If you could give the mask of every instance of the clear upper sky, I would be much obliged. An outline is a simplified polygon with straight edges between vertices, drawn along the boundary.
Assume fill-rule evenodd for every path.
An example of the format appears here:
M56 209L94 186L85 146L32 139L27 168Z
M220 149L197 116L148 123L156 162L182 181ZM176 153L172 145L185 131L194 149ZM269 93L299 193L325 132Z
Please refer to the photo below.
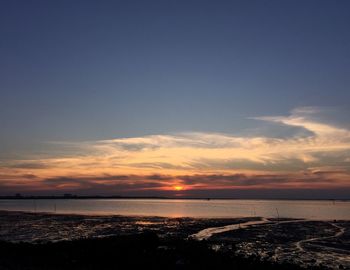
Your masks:
M71 153L73 147L52 145L56 142L90 142L94 145L106 139L145 138L149 135L190 134L226 134L243 137L285 138L302 133L319 134L314 129L296 118L313 119L312 123L326 122L330 126L348 130L350 121L344 112L350 107L350 1L272 1L190 1L86 1L1 1L0 12L0 154L4 175L18 173L8 168L9 164L39 153L51 156L54 147L55 155ZM209 173L196 168L191 173ZM245 165L235 165L235 169L247 169ZM323 160L322 167L327 166L331 157L327 155L327 164ZM281 115L290 120L271 118ZM342 154L342 162L347 159L347 152ZM334 166L349 166L334 161ZM61 172L58 177L67 177L67 172ZM240 162L248 157L238 155ZM197 154L193 161L204 157ZM40 173L29 171L40 178ZM167 162L179 165L181 161ZM288 172L296 169L290 165ZM147 162L152 162L153 156Z

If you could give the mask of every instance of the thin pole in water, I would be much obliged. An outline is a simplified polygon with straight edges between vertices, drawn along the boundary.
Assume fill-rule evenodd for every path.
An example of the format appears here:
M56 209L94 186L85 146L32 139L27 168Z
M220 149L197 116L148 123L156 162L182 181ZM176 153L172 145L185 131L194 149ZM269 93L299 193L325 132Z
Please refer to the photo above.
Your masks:
M279 223L280 216L279 218L279 213L278 208L276 208L277 215L277 219Z

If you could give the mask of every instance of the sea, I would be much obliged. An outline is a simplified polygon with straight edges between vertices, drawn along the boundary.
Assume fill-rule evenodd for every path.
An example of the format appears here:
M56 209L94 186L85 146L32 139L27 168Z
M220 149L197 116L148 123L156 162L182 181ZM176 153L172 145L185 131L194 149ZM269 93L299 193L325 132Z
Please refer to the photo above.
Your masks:
M104 215L143 216L178 217L205 218L224 218L247 217L286 218L298 218L318 220L350 220L350 201L330 200L235 200L213 199L209 200L193 199L37 199L33 200L29 199L2 199L0 202L0 210L16 211L43 212L63 214Z

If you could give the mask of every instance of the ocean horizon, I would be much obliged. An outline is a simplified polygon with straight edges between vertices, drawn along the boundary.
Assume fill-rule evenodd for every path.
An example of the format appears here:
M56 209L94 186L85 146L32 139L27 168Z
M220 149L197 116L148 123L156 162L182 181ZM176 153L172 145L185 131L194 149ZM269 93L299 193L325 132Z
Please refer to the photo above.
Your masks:
M350 220L350 200L296 200L258 199L254 200L250 199L171 199L167 198L160 199L132 198L134 199L122 198L116 198L108 199L102 198L88 199L75 198L73 199L0 199L0 210L13 211L39 212L63 214L104 215L145 216L178 217L205 218L227 218L250 217L281 218L297 218L317 220Z

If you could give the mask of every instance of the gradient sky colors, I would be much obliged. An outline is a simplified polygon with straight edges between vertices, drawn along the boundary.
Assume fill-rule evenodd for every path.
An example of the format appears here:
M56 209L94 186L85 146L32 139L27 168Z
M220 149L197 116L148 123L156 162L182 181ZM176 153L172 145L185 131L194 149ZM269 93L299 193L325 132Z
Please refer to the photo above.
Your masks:
M0 11L0 171L0 195L23 194L58 194L69 193L96 195L113 195L287 198L349 198L350 190L350 64L349 1L60 1L56 3L44 1L3 1Z

